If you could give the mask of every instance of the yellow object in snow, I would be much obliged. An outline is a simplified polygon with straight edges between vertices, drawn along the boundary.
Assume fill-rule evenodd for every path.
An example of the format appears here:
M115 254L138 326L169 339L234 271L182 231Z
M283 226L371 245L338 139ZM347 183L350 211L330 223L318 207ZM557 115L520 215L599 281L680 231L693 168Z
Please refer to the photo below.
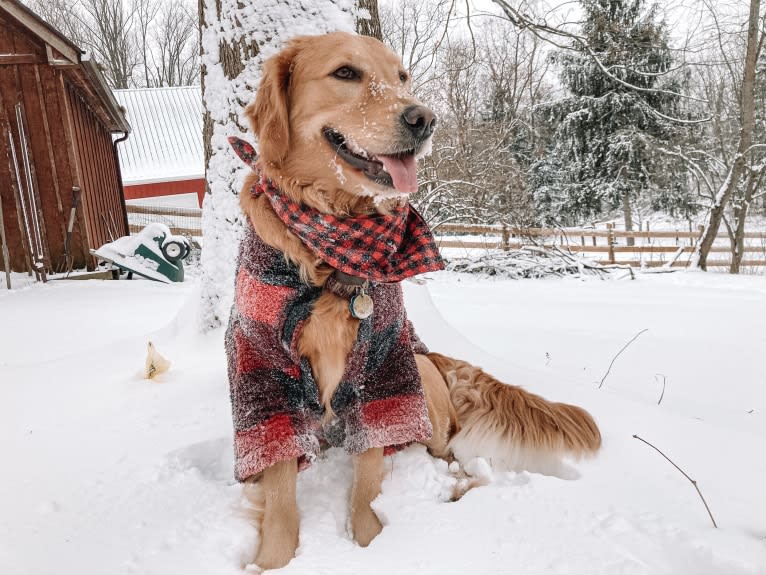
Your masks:
M161 355L156 349L153 343L149 340L145 368L145 379L153 379L157 376L165 372L170 368L171 362Z

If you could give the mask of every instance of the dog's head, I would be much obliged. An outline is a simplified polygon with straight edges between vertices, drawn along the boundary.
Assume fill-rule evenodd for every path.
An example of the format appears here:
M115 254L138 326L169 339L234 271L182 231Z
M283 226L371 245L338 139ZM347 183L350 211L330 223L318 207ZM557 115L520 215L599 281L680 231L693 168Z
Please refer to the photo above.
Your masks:
M348 194L380 200L386 198L401 198L417 190L416 160L428 152L436 120L434 113L412 96L409 75L396 55L376 39L339 32L320 36L305 36L291 39L284 49L264 63L262 80L254 102L247 107L246 112L259 142L260 166L265 175L290 188L312 188L324 194Z

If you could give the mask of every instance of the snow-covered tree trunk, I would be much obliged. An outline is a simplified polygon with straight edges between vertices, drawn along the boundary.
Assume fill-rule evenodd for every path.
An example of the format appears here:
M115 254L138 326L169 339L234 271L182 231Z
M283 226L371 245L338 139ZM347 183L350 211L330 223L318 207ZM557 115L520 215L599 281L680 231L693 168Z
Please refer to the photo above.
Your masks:
M766 167L762 166L756 170L750 169L744 187L744 193L743 197L739 198L733 210L733 225L730 231L732 246L732 259L729 271L733 274L737 274L741 272L741 267L745 252L745 237L748 211L753 202L756 190L760 187L762 179L766 173Z
M318 34L336 30L355 32L373 11L361 5L360 0L314 0L307 2L290 0L199 0L201 37L202 86L205 111L204 134L207 186L203 209L202 226L203 230L201 315L202 329L210 329L223 325L232 302L235 264L242 223L238 195L246 170L228 146L227 137L247 132L243 117L243 108L253 100L260 77L260 62L278 51L286 40L295 35ZM375 0L366 0L365 5L375 8L375 17L377 13ZM379 23L368 28L373 32L380 29ZM251 133L244 138L254 141Z

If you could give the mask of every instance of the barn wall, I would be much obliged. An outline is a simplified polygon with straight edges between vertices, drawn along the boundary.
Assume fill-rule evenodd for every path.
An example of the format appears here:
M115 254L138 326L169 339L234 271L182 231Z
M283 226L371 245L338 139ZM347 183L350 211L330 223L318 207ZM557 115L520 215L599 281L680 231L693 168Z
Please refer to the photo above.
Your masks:
M117 170L116 156L111 134L103 125L77 89L68 83L67 92L70 112L72 116L75 150L80 171L83 207L88 240L91 247L96 248L123 235L128 235L122 187Z
M35 234L42 239L43 261L48 269L52 261L47 241L46 220L55 218L50 207L45 204L38 179L37 154L33 129L29 122L30 111L39 113L38 94L26 92L23 87L25 76L24 70L35 67L46 59L44 48L27 38L22 31L0 15L0 98L0 195L2 199L6 237L11 259L11 266L14 271L25 271L30 269L31 263L30 256ZM31 190L35 197L36 210L28 204L27 220L23 220L21 192L29 188L22 158L25 151L29 154L32 180ZM17 105L21 106L21 124L18 120ZM21 138L21 132L27 133L26 143ZM31 225L35 218L40 222L38 227Z
M16 207L16 198L17 192L12 175L12 166L8 139L9 135L13 138L14 145L18 146L18 139L16 133L12 129L11 118L6 110L13 110L16 98L16 91L11 89L15 82L15 67L7 66L0 66L0 202L2 206L4 229L10 257L11 268L15 271L26 271L28 267L28 262L25 256L25 242L20 223L20 215ZM4 50L1 41L0 50Z
M46 269L53 271L63 266L66 229L73 201L73 186L79 186L82 191L70 248L75 268L93 268L95 262L89 251L118 236L127 234L121 184L117 169L111 134L71 80L80 72L77 67L56 68L49 65L44 43L0 12L0 194L12 267L16 272L29 270L29 240L18 209L18 189L10 156L9 133L18 156L23 147L16 115L16 104L21 104L35 191L39 208L40 234L43 238ZM18 167L23 175L23 164Z

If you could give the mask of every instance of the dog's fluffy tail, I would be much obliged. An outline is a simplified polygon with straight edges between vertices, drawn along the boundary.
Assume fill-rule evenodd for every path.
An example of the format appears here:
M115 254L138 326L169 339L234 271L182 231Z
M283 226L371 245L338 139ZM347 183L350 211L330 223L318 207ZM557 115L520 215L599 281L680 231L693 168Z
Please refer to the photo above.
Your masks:
M494 468L533 471L555 475L569 476L566 466L562 466L561 458L565 456L577 459L595 454L601 446L601 435L595 422L588 412L578 406L552 402L518 387L502 383L479 368L465 362L431 352L428 357L441 373L448 385L451 401L456 411L460 430L449 442L455 456L462 462L478 456L488 459Z

